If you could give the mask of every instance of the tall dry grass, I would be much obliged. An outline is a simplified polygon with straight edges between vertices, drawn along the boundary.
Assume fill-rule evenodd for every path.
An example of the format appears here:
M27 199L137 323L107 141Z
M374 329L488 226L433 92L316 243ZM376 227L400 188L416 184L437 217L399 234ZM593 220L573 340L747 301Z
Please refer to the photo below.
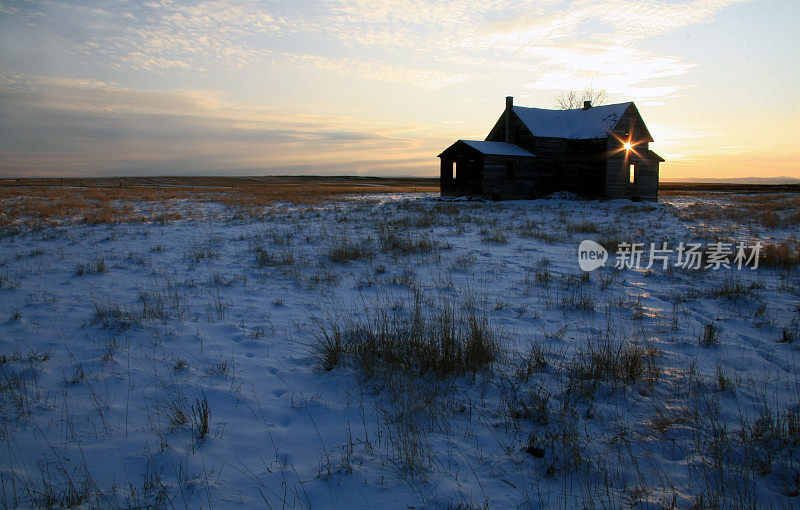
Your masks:
M500 355L502 350L500 336L489 324L484 311L474 297L468 297L458 305L444 298L432 308L423 305L427 298L415 289L410 309L406 314L395 310L391 303L380 303L373 307L365 320L359 321L349 317L336 317L320 325L321 333L312 348L322 369L329 370L341 364L353 365L361 372L368 375L397 371L419 375L430 374L441 377L473 373L490 366Z
M433 179L400 179L293 177L255 177L251 178L223 177L166 177L160 178L40 179L0 179L0 228L7 231L18 226L42 226L67 220L86 224L101 224L154 221L164 223L180 219L183 214L158 207L172 200L187 200L191 202L214 202L224 204L233 210L235 216L247 218L262 215L265 207L276 202L303 203L317 203L328 199L352 195L438 191L438 182ZM152 211L135 206L141 204L154 206Z

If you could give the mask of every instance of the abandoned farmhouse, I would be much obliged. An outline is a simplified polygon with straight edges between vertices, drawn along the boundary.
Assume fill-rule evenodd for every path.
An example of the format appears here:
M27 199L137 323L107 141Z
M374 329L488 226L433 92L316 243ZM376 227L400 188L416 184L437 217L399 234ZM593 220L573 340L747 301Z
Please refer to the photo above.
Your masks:
M656 200L658 192L659 164L665 160L649 149L649 143L654 141L633 102L596 106L585 100L583 109L555 110L514 106L512 97L507 97L505 110L484 141L458 140L439 155L441 159L440 187L443 196L479 196L498 200L540 198L557 191L567 191L588 198Z

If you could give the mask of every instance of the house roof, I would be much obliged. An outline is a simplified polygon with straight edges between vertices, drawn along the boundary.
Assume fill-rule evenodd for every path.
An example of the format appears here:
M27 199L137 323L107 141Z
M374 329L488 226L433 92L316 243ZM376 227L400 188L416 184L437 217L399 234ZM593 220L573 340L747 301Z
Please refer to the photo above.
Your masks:
M653 151L648 149L645 153L649 159L657 160L657 161L661 162L665 162L665 159L663 158Z
M484 154L489 155L525 156L529 157L533 157L534 155L528 151L518 146L512 144L501 142L485 141L463 140L457 140L466 144Z
M587 109L554 110L514 106L513 111L531 132L535 137L547 137L573 139L584 139L607 138L620 120L632 102L597 106L593 106Z

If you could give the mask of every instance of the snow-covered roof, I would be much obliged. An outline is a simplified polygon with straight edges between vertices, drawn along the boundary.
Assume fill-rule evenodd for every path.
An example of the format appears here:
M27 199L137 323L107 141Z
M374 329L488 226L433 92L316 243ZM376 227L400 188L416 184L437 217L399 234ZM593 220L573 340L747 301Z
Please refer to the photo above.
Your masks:
M458 140L464 143L484 154L491 155L524 156L532 157L534 155L528 151L518 146L511 144L502 142L486 141L462 140Z
M632 102L624 103L596 106L585 109L555 110L514 106L513 111L531 132L534 136L573 139L584 139L607 138Z

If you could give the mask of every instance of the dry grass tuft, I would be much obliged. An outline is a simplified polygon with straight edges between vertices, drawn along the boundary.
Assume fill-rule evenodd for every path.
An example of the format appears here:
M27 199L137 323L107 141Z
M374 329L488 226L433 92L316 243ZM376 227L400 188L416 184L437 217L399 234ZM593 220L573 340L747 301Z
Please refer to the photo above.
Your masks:
M326 254L328 259L335 263L344 264L353 261L372 258L374 253L371 247L372 242L369 238L356 241L349 238L346 234L342 233L331 240L327 248Z
M432 310L423 307L424 298L419 291L415 291L410 315L393 310L391 303L378 304L363 321L343 318L321 325L321 336L313 346L322 369L329 370L343 363L351 364L367 375L377 372L397 372L434 375L440 377L473 373L490 366L498 357L501 351L500 341L474 300L466 300L461 306L457 306L450 300L443 300Z
M594 234L599 232L598 226L594 223L587 220L584 220L579 222L568 222L566 226L566 230L568 233L587 234Z
M702 346L708 347L718 345L720 342L720 332L717 326L712 323L707 323L704 327L698 338L698 344Z
M661 373L660 356L660 351L652 347L646 347L625 341L621 342L614 342L609 340L598 342L590 342L578 351L569 367L570 391L585 396L592 395L601 382L606 382L623 386L639 383L643 383L647 388L653 388Z
M417 236L413 236L407 232L402 233L395 229L387 225L380 225L378 239L380 245L381 251L405 255L433 252L440 247L437 242L429 237L426 233L422 232Z
M759 265L764 267L791 270L800 264L800 241L785 241L779 244L766 244L762 249L759 259Z
M291 249L287 248L275 251L268 249L264 244L255 244L250 246L255 258L255 264L257 268L261 268L279 266L291 266L295 264L296 260L294 253Z

